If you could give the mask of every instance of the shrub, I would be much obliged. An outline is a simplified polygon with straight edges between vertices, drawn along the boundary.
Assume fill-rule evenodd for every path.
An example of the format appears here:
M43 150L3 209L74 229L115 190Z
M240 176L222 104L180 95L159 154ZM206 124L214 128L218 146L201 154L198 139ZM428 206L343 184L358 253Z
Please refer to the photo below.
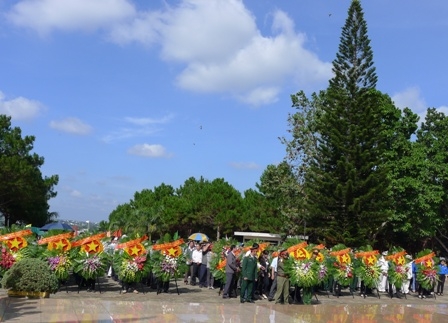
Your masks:
M58 280L55 275L50 269L47 263L43 260L35 258L24 258L13 265L5 274L1 282L3 288L17 291L32 292L46 292L55 293L58 289Z

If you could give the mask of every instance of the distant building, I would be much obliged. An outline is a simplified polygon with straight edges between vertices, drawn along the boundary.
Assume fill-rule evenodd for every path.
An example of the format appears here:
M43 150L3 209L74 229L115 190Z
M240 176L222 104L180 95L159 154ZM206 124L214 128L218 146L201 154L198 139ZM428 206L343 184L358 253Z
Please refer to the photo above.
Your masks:
M236 239L240 242L245 243L246 241L253 240L260 240L266 242L270 242L270 243L278 245L282 242L282 238L280 234L265 233L257 232L234 232L234 235Z

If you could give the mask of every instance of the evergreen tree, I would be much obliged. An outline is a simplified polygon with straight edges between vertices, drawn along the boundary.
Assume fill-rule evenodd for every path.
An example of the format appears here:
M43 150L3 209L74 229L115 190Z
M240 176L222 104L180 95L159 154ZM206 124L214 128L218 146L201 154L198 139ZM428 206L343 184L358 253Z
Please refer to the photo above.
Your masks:
M334 75L325 94L317 127L317 152L310 165L305 182L308 210L315 220L314 224L319 233L327 242L358 246L371 241L388 217L390 209L388 170L383 162L387 139L382 117L383 95L375 89L377 78L373 64L373 54L367 34L367 28L360 2L355 0L351 4L346 22L343 28L339 50L333 65Z
M43 177L40 168L44 163L44 158L32 152L35 136L26 136L22 138L21 129L17 127L11 128L11 117L4 115L0 115L0 215L3 216L5 226L9 226L16 223L30 223L36 226L42 226L53 218L56 213L49 212L48 200L58 194L54 191L54 187L58 182L58 176L54 175L50 177Z

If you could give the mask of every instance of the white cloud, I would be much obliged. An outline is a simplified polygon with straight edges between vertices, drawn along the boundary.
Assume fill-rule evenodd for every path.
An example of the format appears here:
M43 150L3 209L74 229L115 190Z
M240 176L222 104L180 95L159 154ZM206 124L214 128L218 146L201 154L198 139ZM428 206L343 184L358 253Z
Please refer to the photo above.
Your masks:
M14 5L12 9L7 16L12 23L18 26L33 29L43 36L54 30L63 30L67 31L82 30L93 30L110 26L135 15L135 9L132 3L126 0L27 0L23 0Z
M213 1L193 0L184 0L178 7L167 11L164 20L164 25L160 32L163 36L162 55L165 59L183 62L188 64L197 62L203 64L225 61L232 57L252 39L258 33L253 15L245 8L241 0L217 0Z
M273 103L278 100L278 95L280 92L280 87L260 87L252 90L248 92L243 95L239 95L238 98L243 102L247 103L251 105L256 106Z
M85 135L89 134L93 130L91 126L83 122L77 118L71 117L65 119L57 121L51 121L50 123L50 127L54 129L68 133L79 135Z
M308 90L317 90L332 77L331 62L323 62L312 52L305 48L306 36L295 31L294 23L287 14L279 10L272 14L272 35L264 36L257 27L255 17L244 5L242 0L180 0L178 4L171 6L167 4L159 10L137 12L130 0L24 0L17 4L9 15L10 19L17 25L33 28L42 33L57 29L67 30L103 28L110 41L123 45L134 41L145 45L160 44L162 60L179 63L181 70L174 81L181 88L196 92L229 94L241 101L255 106L275 102L283 86L292 80L296 82L295 86Z
M82 196L81 192L77 190L73 190L70 192L70 196L78 198Z
M156 11L154 12L141 12L130 19L121 23L115 25L111 27L108 37L110 41L123 45L134 42L140 43L146 46L149 46L160 41L160 30L163 26L163 19L164 15L162 12Z
M320 61L316 55L304 48L306 37L302 34L295 33L293 21L284 13L280 11L274 13L273 30L277 35L270 37L264 37L254 28L243 28L243 38L238 32L231 29L224 35L213 33L213 29L222 28L218 23L227 18L228 23L237 26L255 25L254 18L249 13L237 15L223 15L218 11L213 12L201 10L202 2L198 2L196 11L189 10L188 15L190 22L181 19L183 25L174 18L168 22L172 24L168 26L161 32L165 37L162 43L164 59L182 60L188 65L178 76L176 82L181 87L192 91L218 93L230 93L241 100L255 105L274 102L279 94L280 87L287 80L292 78L301 86L311 86L328 81L331 76L331 64ZM195 29L188 30L191 24L195 26L195 22L202 22L205 18L209 24L212 32L201 35L202 47L195 44ZM188 31L176 37L172 36L171 28L175 30L182 27ZM223 46L229 49L217 54L209 49ZM262 95L256 101L255 93ZM229 1L228 3L242 3L239 1ZM178 11L185 11L181 6ZM267 94L262 91L268 89Z
M437 111L444 113L445 116L448 116L448 106L442 106L438 108L437 107Z
M406 107L412 110L413 112L418 114L422 112L426 112L427 106L425 100L421 96L419 87L410 87L401 92L395 93L392 97L393 102L394 100L395 105L401 109L406 108Z
M406 107L410 109L419 116L419 124L425 121L427 112L428 106L425 100L422 96L418 87L410 87L401 92L395 93L392 97L393 102L394 100L395 105L401 109L406 108ZM436 110L443 113L448 117L448 106L441 106L436 108Z
M129 154L145 157L156 158L165 157L169 157L172 155L168 153L167 153L165 148L161 145L157 144L150 145L145 143L146 144L141 144L131 147L128 151Z
M27 119L31 119L37 116L44 108L42 104L37 101L32 100L22 97L18 97L14 99L10 100L5 100L5 96L0 90L0 114L4 114L10 116L15 120Z
M230 166L237 169L260 169L260 166L254 162L232 162L231 161Z
M141 128L122 128L107 135L103 136L102 140L107 143L113 142L114 141L127 139L135 137L139 137L152 135L157 132L162 131L161 130L157 128L143 127Z
M103 136L102 140L107 143L114 141L127 139L135 137L140 137L149 136L161 131L163 129L155 127L155 125L165 124L169 122L174 116L171 114L169 114L160 118L145 118L125 117L124 120L125 122L138 126L135 128L123 127L116 131L110 133L110 134Z
M408 108L410 109L419 116L418 124L425 121L427 111L427 107L426 103L424 99L421 95L419 87L410 87L401 92L396 93L391 97L396 106L401 109Z
M164 124L171 120L173 116L174 115L168 115L159 119L149 118L140 118L126 117L125 120L126 121L133 124L142 126L146 125L155 124Z

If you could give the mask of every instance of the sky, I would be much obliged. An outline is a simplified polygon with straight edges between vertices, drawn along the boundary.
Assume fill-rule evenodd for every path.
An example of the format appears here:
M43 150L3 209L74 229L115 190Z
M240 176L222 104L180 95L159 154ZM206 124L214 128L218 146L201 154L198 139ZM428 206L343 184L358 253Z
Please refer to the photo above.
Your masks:
M280 163L287 154L278 137L287 136L288 114L294 113L289 96L303 89L308 95L327 87L350 2L346 0L40 0L0 0L0 113L10 115L13 127L20 127L23 135L35 135L34 152L46 159L41 171L44 176L58 175L57 196L49 201L51 212L58 212L60 219L96 222L106 219L116 207L133 199L134 193L166 184L178 188L190 177L212 180L222 178L243 194L246 189L254 189L267 165ZM373 52L379 90L390 95L399 108L409 107L423 118L429 106L448 112L447 80L448 24L448 0L393 0L364 1L362 5Z

